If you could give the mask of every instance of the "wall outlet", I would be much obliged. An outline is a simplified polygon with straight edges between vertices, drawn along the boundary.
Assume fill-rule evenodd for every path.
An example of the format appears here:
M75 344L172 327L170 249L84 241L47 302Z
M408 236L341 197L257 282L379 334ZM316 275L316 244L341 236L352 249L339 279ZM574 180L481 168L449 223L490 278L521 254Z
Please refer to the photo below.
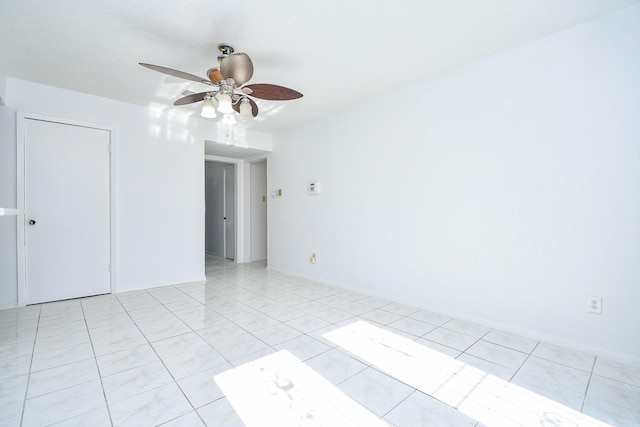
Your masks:
M596 296L588 296L587 303L587 312L594 314L602 314L602 297Z
M313 252L310 258L310 263L315 264L317 261L316 254L314 253Z
M307 191L309 195L315 195L319 194L320 190L320 183L316 181L310 181L308 185L308 191Z

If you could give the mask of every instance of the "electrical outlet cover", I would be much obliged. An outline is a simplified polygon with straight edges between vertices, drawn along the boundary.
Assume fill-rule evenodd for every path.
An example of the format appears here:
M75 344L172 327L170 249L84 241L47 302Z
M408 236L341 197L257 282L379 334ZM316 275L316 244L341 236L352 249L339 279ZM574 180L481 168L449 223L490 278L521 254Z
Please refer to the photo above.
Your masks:
M587 299L587 312L594 314L602 314L602 298L597 296L589 296Z

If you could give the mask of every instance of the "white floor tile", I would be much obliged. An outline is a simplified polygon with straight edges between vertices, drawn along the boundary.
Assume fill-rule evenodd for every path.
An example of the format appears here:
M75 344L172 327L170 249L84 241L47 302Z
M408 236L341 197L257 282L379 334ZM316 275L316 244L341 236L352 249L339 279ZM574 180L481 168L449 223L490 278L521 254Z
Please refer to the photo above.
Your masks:
M214 347L221 355L229 361L255 353L270 347L266 344L251 334L247 333L242 335L217 342Z
M83 343L34 354L31 366L31 371L35 372L83 360L95 358L94 357L93 349L90 342Z
M578 411L581 409L586 392L587 386L589 379L589 373L557 363L534 357L530 357L523 365L513 378L512 383L552 400L560 403Z
M391 323L399 320L403 318L403 316L396 314L380 309L375 309L358 316L362 319L375 322L383 325L387 325Z
M208 307L201 306L189 309L175 311L173 314L195 331L197 331L229 322L225 317Z
M178 417L165 423L161 424L161 427L204 427L205 425L201 419L197 412L194 411Z
M193 409L175 382L109 405L114 427L119 427L124 426L128 427L152 425L152 426L161 424L191 412Z
M535 349L532 354L537 357L565 365L574 368L589 372L594 368L595 356L579 351L570 349L547 343L541 342Z
M280 350L287 350L299 359L304 361L315 356L324 353L332 348L309 336L303 335L274 346L275 349Z
M414 390L414 389L372 368L368 368L341 383L338 387L349 396L380 417L384 416L399 403L408 397Z
M481 358L472 355L467 353L463 353L457 359L457 360L481 370L487 374L492 375L505 381L509 381L516 371L516 368L509 368Z
M406 317L391 323L387 325L390 327L410 334L411 334L417 337L421 337L431 331L437 328L435 327L437 326L414 319Z
M23 418L23 427L47 425L62 421L105 407L105 401L100 381L93 381L47 394L26 400Z
M271 311L267 311L266 314L271 317L281 322L285 322L293 319L301 317L306 315L306 313L298 309L288 306L287 306Z
M99 356L96 358L101 377L107 376L133 368L155 362L160 360L150 344L143 344L143 345L120 351Z
M187 325L176 317L172 315L161 319L144 319L136 321L137 326L149 342L153 342L159 340L193 331Z
M481 339L487 341L528 354L532 352L535 347L538 343L538 341L507 332L493 329Z
M270 326L276 325L280 322L262 313L255 313L255 314L239 319L232 320L239 326L247 331L252 332Z
M587 399L584 404L583 413L595 418L612 426L640 426L640 407L630 408L617 405L611 402L594 399Z
M248 426L301 426L305 425L336 426L367 426L376 427L381 425L377 416L357 403L293 355L285 351L280 351L215 376L216 380L234 409Z
M476 420L468 417L452 407L418 391L416 391L390 411L384 418L399 427L431 426L429 427L472 427L476 425Z
M83 329L81 330L67 333L43 338L37 336L34 349L34 353L37 353L54 350L74 345L85 343L89 343L90 339L87 329Z
M78 331L87 330L87 325L82 321L73 321L65 323L52 325L50 326L38 325L37 334L37 338L43 338Z
M131 327L120 329L116 327L116 329L111 331L110 335L102 338L92 339L93 348L96 355L103 355L119 351L136 347L144 344L148 342L144 335L136 328Z
M289 326L280 323L253 332L253 335L269 345L274 346L302 335L301 332Z
M491 328L478 324L454 318L451 320L443 324L442 327L443 328L451 330L467 335L477 338L480 338L487 334L491 329Z
M461 351L438 343L434 341L431 341L425 338L419 338L416 342L429 348L435 350L444 355L454 358L458 357L462 353Z
M452 320L452 317L439 313L425 310L420 310L408 316L411 318L418 320L438 326L440 326L449 321Z
M8 356L0 361L0 381L3 381L9 378L18 377L28 374L30 369L32 358L31 354L22 355Z
M28 374L23 376L1 379L0 382L0 420L8 426L19 426L22 414L23 404L27 387Z
M440 327L424 335L423 338L463 352L476 342L478 338Z
M335 349L332 349L307 360L306 363L317 372L332 383L337 385L348 379L367 368L367 365Z
M307 314L307 315L293 319L284 323L306 334L311 332L331 325L331 323L313 315Z
M144 392L155 389L168 384L174 383L173 377L169 373L162 363L158 362L153 362L113 374L102 378L102 382L106 397L109 404L133 397Z
M197 411L208 427L246 427L227 399L223 398L213 402L198 409Z
M640 408L640 387L638 387L617 381L595 375L592 375L586 397L586 401L602 401L611 403L620 406L632 409L635 408Z
M228 362L217 351L199 336L193 332L182 335L155 342L152 344L162 361L176 380L210 369L213 369Z
M106 406L102 406L102 407L52 425L58 427L111 427L112 425L108 410Z
M223 364L214 369L207 370L184 378L176 381L188 399L195 408L199 408L225 396L215 381L214 376L218 374L234 368L231 364Z
M488 361L504 367L516 369L520 367L527 357L527 354L482 340L480 340L467 349L465 353Z
M596 375L604 377L639 387L640 387L640 367L636 366L633 366L610 360L598 357L595 364L593 372Z
M415 313L419 311L419 309L411 306L394 302L380 307L380 309L394 313L403 316L408 316Z
M93 381L99 380L99 377L95 359L92 358L36 372L30 373L27 398L32 398L74 386Z
M355 318L358 317L349 311L345 311L340 308L335 308L331 307L316 314L317 316L330 323L336 323Z
M24 406L22 425L96 426L133 425L198 426L244 425L237 412L257 408L258 401L245 402L244 410L230 403L214 377L242 371L284 353L294 357L296 367L323 383L322 392L305 402L295 401L296 414L318 413L317 425L363 425L356 420L337 414L327 403L340 401L346 415L353 408L371 419L365 425L472 425L475 420L483 421L477 427L493 425L539 425L549 413L575 416L574 408L612 425L640 425L640 368L568 349L425 310L267 270L264 263L237 264L207 255L207 282L186 284L44 304L17 309L0 310L0 425L20 426ZM279 380L275 391L286 398L288 385ZM578 425L598 422L584 418L571 424ZM255 385L256 377L244 380L249 387ZM351 333L346 341L340 338L340 331ZM291 377L292 384L302 384L296 374Z

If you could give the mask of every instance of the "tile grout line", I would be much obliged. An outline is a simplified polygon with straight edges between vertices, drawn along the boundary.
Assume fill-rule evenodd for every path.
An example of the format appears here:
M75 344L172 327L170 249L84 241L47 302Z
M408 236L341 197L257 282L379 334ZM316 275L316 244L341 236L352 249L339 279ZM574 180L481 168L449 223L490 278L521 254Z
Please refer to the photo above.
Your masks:
M91 335L89 332L89 327L87 322L83 304L80 301L80 305L83 315L84 322L87 329L87 333L94 357L93 359L95 363L97 374L98 372L98 378L100 382L102 393L109 418L109 421L112 427L113 425L113 421L110 407L107 400L106 393L99 366L97 361L97 357L93 343Z
M154 353L164 368L171 377L175 385L180 391L185 399L191 407L193 411L203 423L205 426L206 424L197 410L180 385L174 375L160 356L152 343L140 328L131 315L128 310L123 304L125 311L138 330L139 330L147 342L146 343ZM163 422L160 426L185 415L188 414L182 414L172 419ZM147 292L148 294L164 307L164 305L156 298L151 294ZM166 385L162 385L147 391L152 391L165 386ZM191 331L197 334L190 326L183 322ZM186 332L183 334L176 335L176 337L190 333ZM175 337L168 337L165 339L173 338ZM169 309L169 313L173 313Z
M37 304L41 307L38 312L38 319L35 333L33 339L33 343L31 351L31 358L27 375L27 382L25 387L24 398L22 404L22 409L20 417L20 425L22 425L24 421L24 415L26 407L26 403L29 389L29 384L31 376L31 371L33 363L33 359L35 355L35 348L39 327L40 329L40 322L42 315L42 304Z
M591 385L591 382L593 378L595 369L595 366L597 362L598 356L596 355L593 362L590 372L589 378L582 400L580 410L582 414L584 410L584 407L589 389Z

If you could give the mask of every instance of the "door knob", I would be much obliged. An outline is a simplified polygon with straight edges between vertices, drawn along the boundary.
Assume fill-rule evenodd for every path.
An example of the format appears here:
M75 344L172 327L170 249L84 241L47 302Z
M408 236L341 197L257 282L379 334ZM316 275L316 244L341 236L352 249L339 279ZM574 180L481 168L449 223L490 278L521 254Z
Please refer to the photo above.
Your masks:
M36 223L37 222L33 219L32 219L27 222L31 225L35 225Z

